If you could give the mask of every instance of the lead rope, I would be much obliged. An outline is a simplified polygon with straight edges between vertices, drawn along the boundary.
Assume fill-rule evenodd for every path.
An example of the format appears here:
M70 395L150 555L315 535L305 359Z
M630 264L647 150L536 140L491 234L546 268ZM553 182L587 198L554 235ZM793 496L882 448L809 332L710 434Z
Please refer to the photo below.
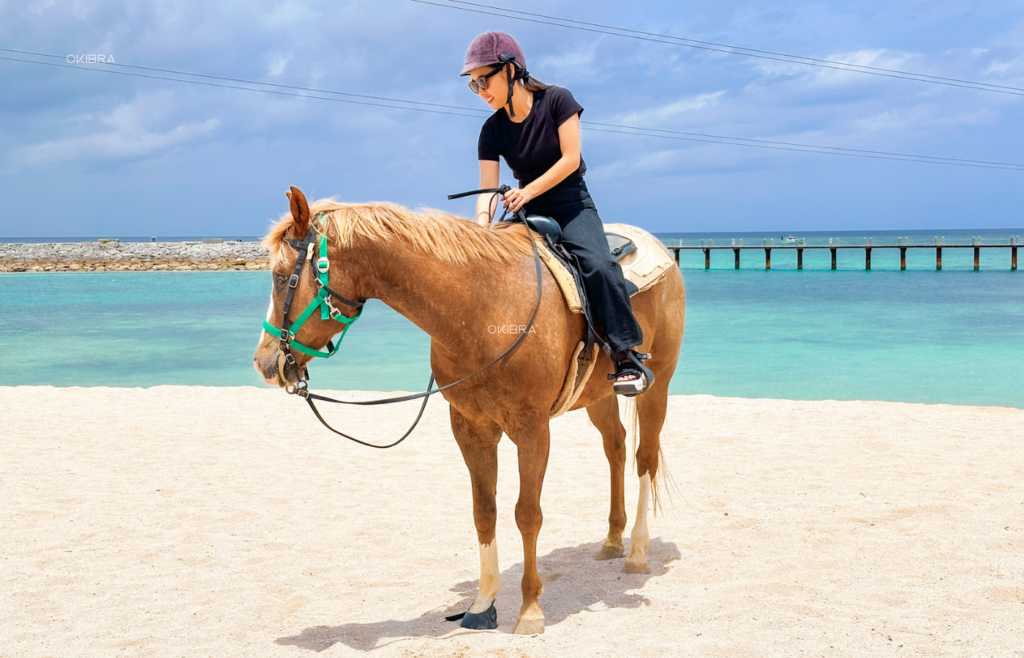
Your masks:
M391 444L380 445L367 442L348 435L335 429L328 424L321 415L310 397L325 401L346 404L358 404L358 402L350 402L335 400L309 393L303 396L306 400L316 417L326 428L338 435L358 444L375 449L386 449L398 445L410 435L418 424L425 410L430 395L442 389L431 390L435 380L431 373L426 392L422 395L423 401L416 417L409 429L398 439Z

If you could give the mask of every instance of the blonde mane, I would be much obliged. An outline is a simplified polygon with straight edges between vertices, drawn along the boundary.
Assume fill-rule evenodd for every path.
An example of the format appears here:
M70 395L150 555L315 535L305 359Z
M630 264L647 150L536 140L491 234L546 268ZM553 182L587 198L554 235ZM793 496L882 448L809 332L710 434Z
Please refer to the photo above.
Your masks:
M504 224L497 230L486 229L469 220L438 211L414 212L396 204L386 203L339 203L332 199L322 199L310 204L311 217L322 215L324 232L341 246L350 247L356 236L387 242L399 240L442 261L463 264L478 260L489 260L508 263L533 253L522 226ZM293 223L291 213L285 213L271 229L261 243L270 250L272 262L276 261L279 249Z

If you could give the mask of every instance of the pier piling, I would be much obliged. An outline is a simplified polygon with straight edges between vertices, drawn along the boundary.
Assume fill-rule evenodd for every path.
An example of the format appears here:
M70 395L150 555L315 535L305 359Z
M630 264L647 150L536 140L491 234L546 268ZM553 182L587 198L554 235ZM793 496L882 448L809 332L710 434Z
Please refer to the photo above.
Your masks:
M805 249L818 250L828 249L831 257L831 270L837 270L838 250L863 249L865 257L865 271L872 270L872 257L874 249L899 249L901 271L907 270L907 252L911 249L935 249L935 269L940 272L943 268L943 251L945 247L956 249L972 249L974 258L974 270L980 270L980 250L985 249L1010 249L1011 257L1010 271L1018 270L1018 249L1020 245L1020 236L1010 236L1008 243L998 244L985 244L983 238L975 236L970 244L947 244L944 237L936 236L933 244L909 244L909 237L899 237L894 245L875 245L873 239L869 238L864 239L861 245L841 245L839 239L829 238L829 245L815 245L807 246L798 241L776 247L773 240L764 239L761 246L743 244L743 240L733 240L731 245L714 246L713 240L701 240L700 246L689 246L670 244L667 248L675 252L674 259L676 263L680 263L680 250L701 250L704 254L704 269L709 270L711 266L711 253L714 249L725 250L732 249L734 258L734 269L741 270L741 258L743 249L763 249L765 254L765 269L770 271L772 251L776 249L794 249L797 253L797 270L803 270L803 253Z

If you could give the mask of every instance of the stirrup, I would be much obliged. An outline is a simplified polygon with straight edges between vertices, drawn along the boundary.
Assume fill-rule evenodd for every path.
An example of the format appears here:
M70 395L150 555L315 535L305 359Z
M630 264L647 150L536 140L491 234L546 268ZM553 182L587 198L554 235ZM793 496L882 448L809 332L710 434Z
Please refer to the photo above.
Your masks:
M625 352L626 359L616 362L616 373L607 375L609 380L614 380L613 389L616 394L632 397L644 393L654 383L655 377L652 371L643 365L642 361L652 358L650 353L640 353L630 349ZM627 374L635 375L633 380L618 381L618 377Z

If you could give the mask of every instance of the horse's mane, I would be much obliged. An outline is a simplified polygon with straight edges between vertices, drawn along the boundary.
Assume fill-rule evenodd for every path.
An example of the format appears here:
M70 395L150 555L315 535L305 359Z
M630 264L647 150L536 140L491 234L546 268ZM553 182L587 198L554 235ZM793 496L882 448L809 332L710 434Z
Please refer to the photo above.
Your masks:
M387 203L339 203L332 199L322 199L310 204L311 216L323 215L328 236L344 247L351 246L355 235L385 242L400 240L443 261L463 264L481 259L502 262L512 262L524 255L533 254L526 235L519 224L500 224L497 230L486 229L472 221L439 211L414 212L397 204ZM291 214L286 212L272 228L262 242L270 251L273 262L293 222Z

